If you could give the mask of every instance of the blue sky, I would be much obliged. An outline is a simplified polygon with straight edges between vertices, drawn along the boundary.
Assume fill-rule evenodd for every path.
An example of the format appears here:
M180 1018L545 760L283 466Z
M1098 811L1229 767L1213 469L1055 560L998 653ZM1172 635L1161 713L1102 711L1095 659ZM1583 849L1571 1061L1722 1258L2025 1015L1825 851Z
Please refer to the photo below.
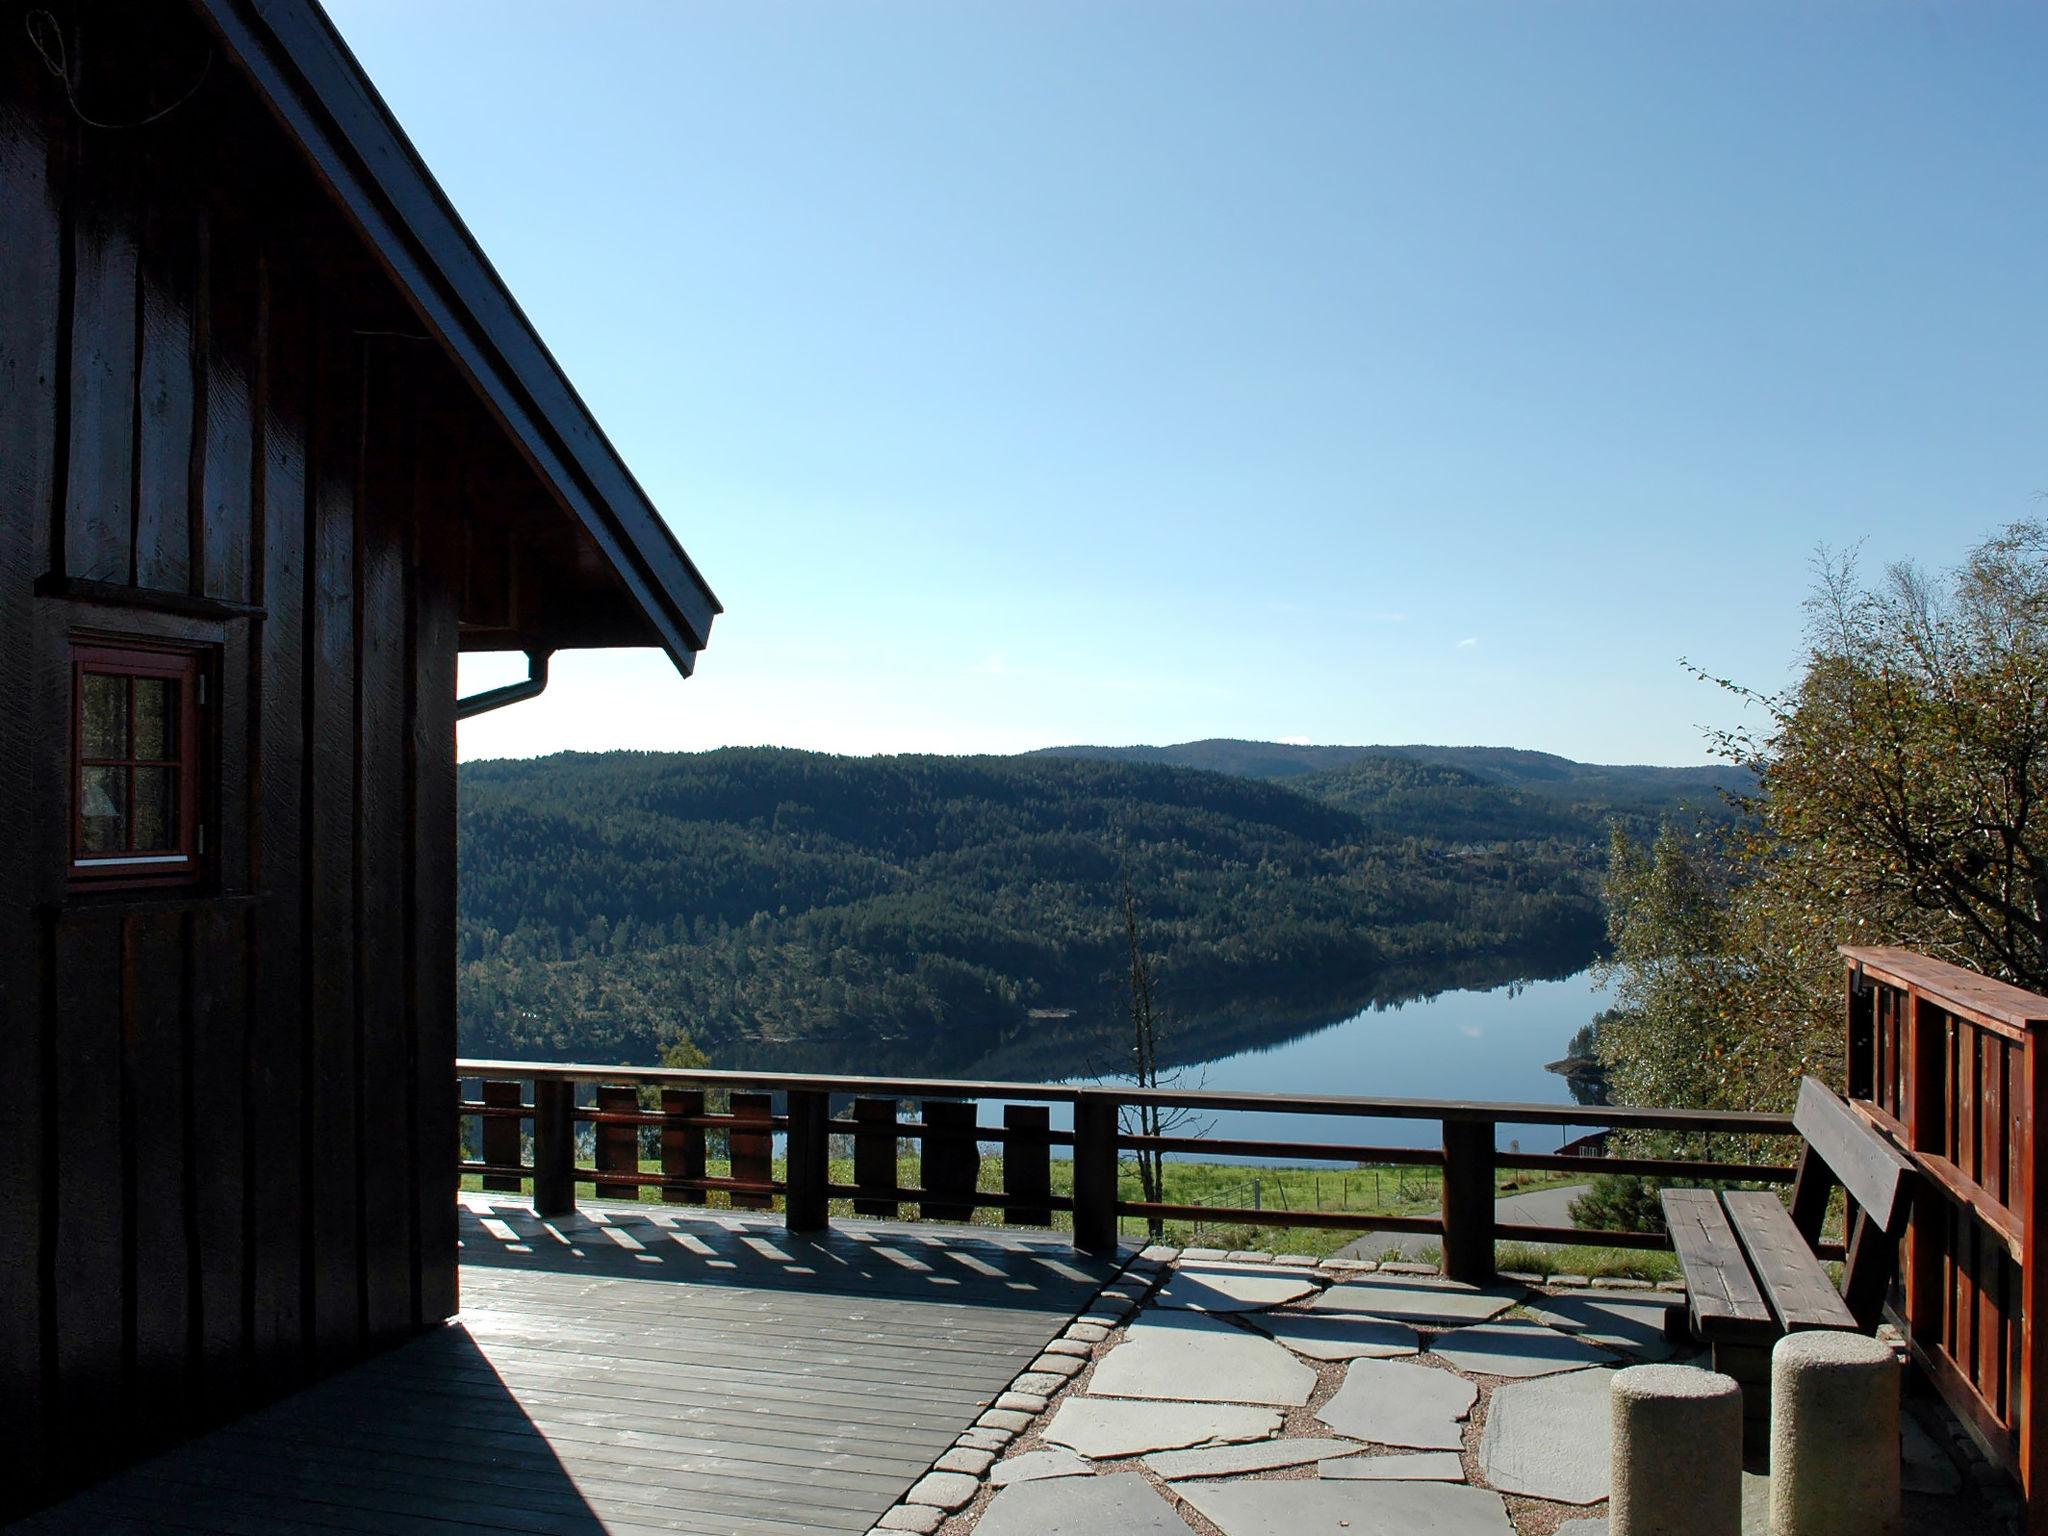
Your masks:
M1202 736L1507 744L1605 761L1696 762L1730 705L1680 670L1678 657L1769 687L1791 675L1813 548L1866 540L1866 560L1949 565L1994 526L2048 511L2048 7L2012 4L1409 3L659 0L328 0L337 22L550 345L728 606L688 684L649 653L561 656L545 698L463 726L464 755L770 742L846 751L1006 751L1066 741L1167 741Z

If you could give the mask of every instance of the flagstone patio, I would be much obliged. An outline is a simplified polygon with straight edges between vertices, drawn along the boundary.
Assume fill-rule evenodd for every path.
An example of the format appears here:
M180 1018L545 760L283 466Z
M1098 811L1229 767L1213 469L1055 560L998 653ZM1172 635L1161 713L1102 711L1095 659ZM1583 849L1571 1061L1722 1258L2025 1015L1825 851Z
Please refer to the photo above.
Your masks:
M1604 1536L1609 1454L1609 1380L1616 1367L1672 1355L1661 1321L1673 1297L1644 1287L1543 1286L1529 1276L1482 1289L1455 1284L1419 1267L1151 1248L1038 1363L1070 1365L1035 1416L991 1410L961 1443L998 1453L984 1473L912 1493L875 1528L953 1536L1101 1536L1190 1530L1212 1536ZM2003 1530L2013 1506L1984 1467L1966 1469L1921 1426L1922 1405L1907 1415L1904 1460L1909 1529L1935 1536ZM1768 1477L1745 1473L1745 1530L1762 1534Z

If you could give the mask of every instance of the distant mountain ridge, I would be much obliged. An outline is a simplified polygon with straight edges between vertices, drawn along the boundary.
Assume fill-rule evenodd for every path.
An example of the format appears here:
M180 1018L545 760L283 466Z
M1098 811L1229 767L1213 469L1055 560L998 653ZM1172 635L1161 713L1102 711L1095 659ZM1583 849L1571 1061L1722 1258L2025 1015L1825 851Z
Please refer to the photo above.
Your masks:
M1364 763L1414 762L1467 775L1467 787L1491 785L1602 814L1653 820L1692 812L1720 821L1730 817L1724 794L1746 792L1753 784L1747 772L1727 763L1680 767L1591 764L1528 749L1476 746L1392 745L1316 745L1214 738L1161 746L1061 746L1039 749L1025 756L1138 762L1199 769L1276 783L1342 803L1341 780L1329 777Z

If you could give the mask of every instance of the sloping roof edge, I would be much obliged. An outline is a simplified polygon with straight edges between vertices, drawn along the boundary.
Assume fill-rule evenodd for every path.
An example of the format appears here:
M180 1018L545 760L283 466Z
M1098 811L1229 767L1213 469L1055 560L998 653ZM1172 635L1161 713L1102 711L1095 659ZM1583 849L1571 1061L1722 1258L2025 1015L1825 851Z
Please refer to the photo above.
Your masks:
M317 0L193 0L196 6L430 327L562 501L575 513L633 595L678 668L687 676L721 606L521 310Z

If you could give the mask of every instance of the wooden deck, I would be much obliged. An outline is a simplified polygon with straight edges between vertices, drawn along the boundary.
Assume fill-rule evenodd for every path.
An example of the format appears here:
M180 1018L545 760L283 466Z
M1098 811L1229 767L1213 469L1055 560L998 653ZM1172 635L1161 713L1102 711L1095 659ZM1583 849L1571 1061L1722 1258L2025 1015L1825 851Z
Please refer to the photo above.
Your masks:
M338 1531L470 1536L479 1531L673 1533L785 1536L864 1532L1116 1271L1116 1263L1076 1258L1065 1239L1049 1234L843 1221L814 1239L791 1238L773 1217L650 1206L586 1207L577 1220L551 1227L510 1197L464 1197L461 1313L455 1323L126 1473L11 1529L20 1533L180 1531L322 1535Z

